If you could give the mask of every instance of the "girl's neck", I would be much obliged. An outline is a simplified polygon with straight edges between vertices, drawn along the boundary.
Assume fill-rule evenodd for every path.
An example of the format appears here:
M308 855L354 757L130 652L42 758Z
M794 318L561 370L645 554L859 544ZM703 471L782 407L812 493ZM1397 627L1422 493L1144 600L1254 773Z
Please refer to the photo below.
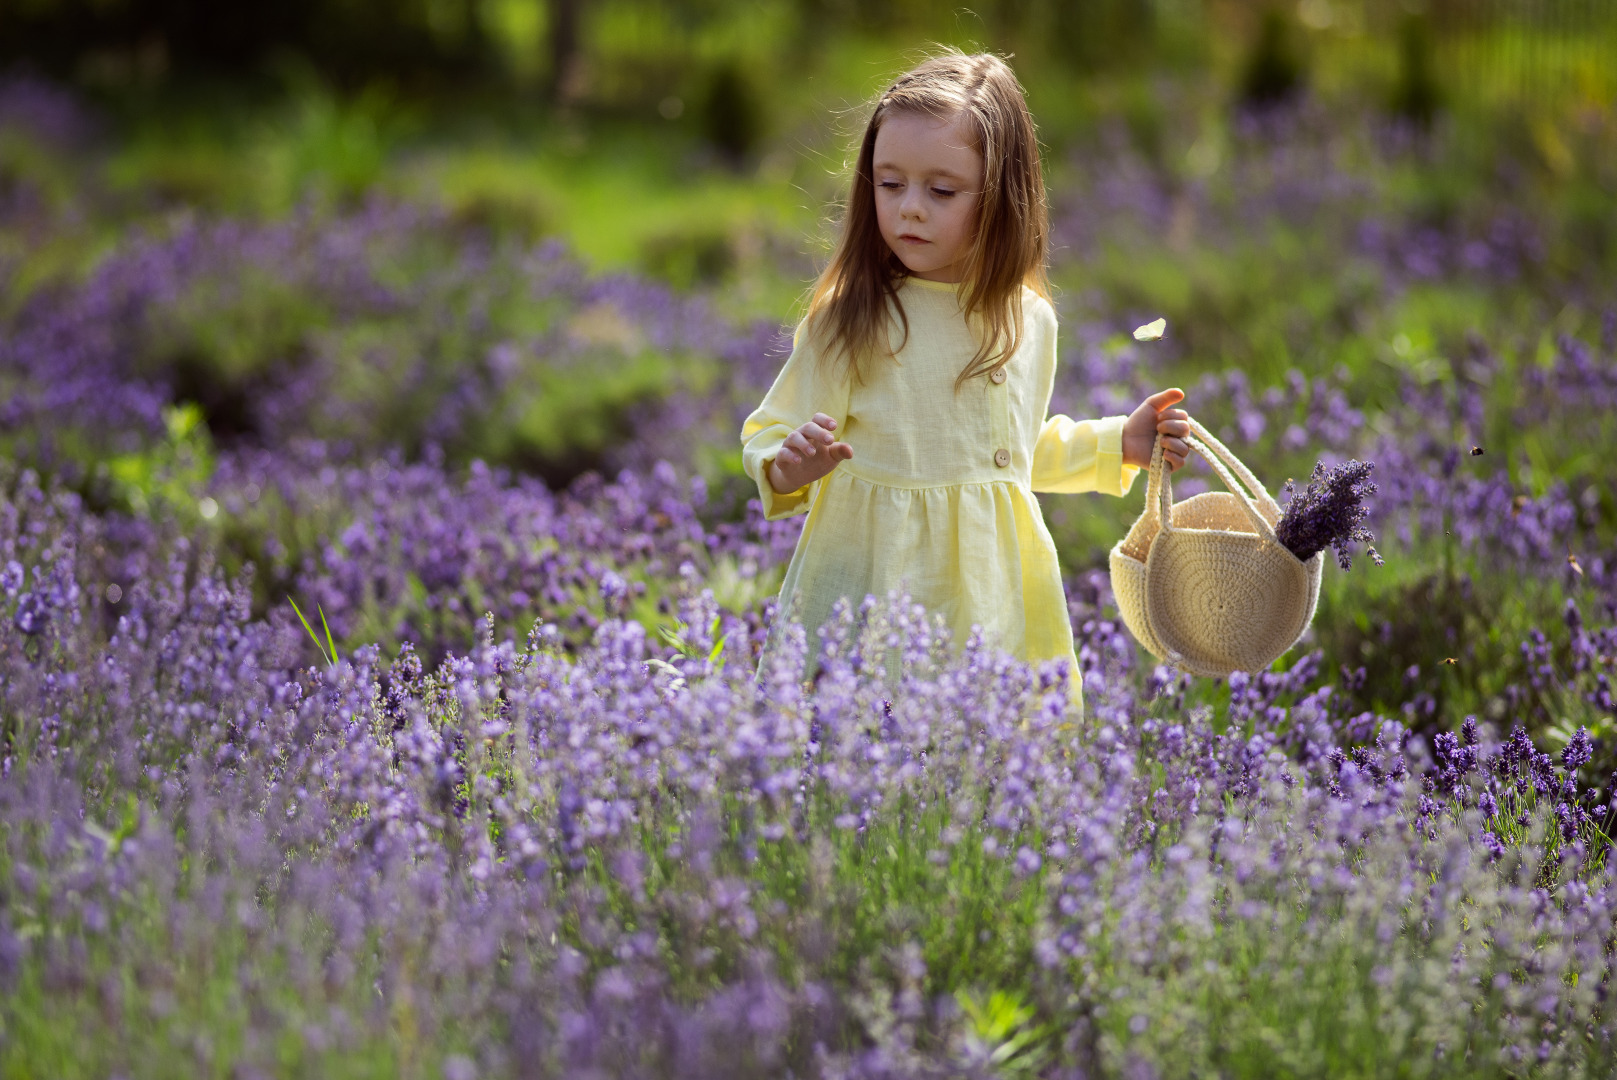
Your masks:
M958 292L960 283L934 281L929 279L921 278L914 275L907 275L904 279L905 285L911 285L931 291L937 291Z

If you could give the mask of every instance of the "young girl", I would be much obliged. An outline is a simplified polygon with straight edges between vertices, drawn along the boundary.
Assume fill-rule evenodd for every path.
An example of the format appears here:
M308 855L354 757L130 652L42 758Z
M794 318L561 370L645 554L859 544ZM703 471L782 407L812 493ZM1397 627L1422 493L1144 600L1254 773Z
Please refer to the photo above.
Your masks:
M992 642L1029 661L1064 659L1078 671L1057 555L1033 492L1125 494L1162 433L1169 468L1183 464L1189 423L1177 388L1151 395L1130 415L1087 421L1047 415L1056 361L1056 324L1046 276L1047 209L1034 126L1015 75L999 57L949 52L926 61L897 80L878 100L863 135L838 245L816 284L786 365L742 432L745 470L757 483L767 518L809 514L780 590L779 619L800 619L812 643L836 601L900 591L945 618L959 644L978 626Z

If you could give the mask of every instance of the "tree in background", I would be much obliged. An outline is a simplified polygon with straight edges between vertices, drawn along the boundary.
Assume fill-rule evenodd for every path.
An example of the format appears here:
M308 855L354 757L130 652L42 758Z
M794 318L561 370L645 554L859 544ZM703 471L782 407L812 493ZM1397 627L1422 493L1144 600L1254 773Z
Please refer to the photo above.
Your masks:
M583 65L580 44L580 24L582 0L547 0L549 15L549 70L548 97L553 103L562 104L575 100L582 92Z
M1441 103L1440 91L1433 68L1433 46L1431 26L1427 19L1419 13L1407 13L1401 23L1399 33L1399 72L1392 102L1393 111L1422 128L1429 128Z
M62 78L129 66L125 58L160 52L164 67L177 72L239 76L289 54L305 57L329 78L354 85L382 75L409 79L463 77L489 68L490 51L477 0L281 0L268 4L236 4L205 0L0 0L0 62L25 63Z
M1303 70L1286 16L1278 6L1270 5L1262 14L1256 42L1241 79L1240 98L1246 104L1256 106L1272 105L1291 97L1303 88Z

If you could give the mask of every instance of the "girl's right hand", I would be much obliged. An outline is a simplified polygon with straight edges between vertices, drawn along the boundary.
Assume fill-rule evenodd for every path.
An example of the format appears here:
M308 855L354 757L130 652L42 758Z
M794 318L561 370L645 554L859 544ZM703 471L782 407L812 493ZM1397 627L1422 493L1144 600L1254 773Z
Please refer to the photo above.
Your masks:
M1184 410L1172 407L1185 398L1181 389L1171 388L1152 395L1142 402L1126 420L1122 433L1122 457L1124 464L1145 468L1149 466L1158 436L1162 439L1164 462L1170 473L1182 466L1190 451L1189 444L1184 441L1190 433L1189 416Z
M816 413L813 418L789 435L768 468L768 479L773 489L781 495L796 491L828 475L842 460L852 460L853 450L847 443L836 441L833 433L837 423L826 414Z

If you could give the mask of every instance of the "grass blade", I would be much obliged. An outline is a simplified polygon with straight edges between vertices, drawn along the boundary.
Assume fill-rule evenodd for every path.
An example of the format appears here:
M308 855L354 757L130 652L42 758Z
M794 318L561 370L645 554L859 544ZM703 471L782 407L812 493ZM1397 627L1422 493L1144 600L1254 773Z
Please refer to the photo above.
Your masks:
M323 607L317 603L317 609L322 621L322 626L325 632L327 644L330 652L330 661L332 666L336 666L338 662L338 653L330 630L323 612Z
M336 665L335 647L333 644L329 655L326 646L315 633L311 625L292 598L288 596L287 598L297 616L322 656L331 667ZM321 611L322 622L325 623L323 611ZM330 641L329 627L327 628L327 637Z

